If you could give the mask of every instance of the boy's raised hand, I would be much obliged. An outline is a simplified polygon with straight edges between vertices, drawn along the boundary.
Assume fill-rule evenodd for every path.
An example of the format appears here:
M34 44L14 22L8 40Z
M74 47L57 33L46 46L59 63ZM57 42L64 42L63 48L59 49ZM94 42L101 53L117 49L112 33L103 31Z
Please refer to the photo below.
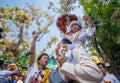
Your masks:
M88 22L91 22L92 20L90 16L85 15L81 18L84 20Z

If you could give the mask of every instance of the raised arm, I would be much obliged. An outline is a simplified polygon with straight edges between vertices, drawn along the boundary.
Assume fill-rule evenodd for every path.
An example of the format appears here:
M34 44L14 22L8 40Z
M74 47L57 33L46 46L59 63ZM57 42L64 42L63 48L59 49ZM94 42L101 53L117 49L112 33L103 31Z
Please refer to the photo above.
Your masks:
M88 36L92 36L96 30L96 27L94 22L91 18L90 16L83 16L83 20L85 20L88 24L88 28L86 30L86 35Z
M35 50L36 44L36 40L38 36L38 33L34 31L32 34L33 38L31 47L30 54L30 59L29 66L31 66L35 61Z
M94 28L95 26L95 25L93 21L90 16L83 16L83 21L84 19L87 23L88 21L88 25L91 27L89 28Z

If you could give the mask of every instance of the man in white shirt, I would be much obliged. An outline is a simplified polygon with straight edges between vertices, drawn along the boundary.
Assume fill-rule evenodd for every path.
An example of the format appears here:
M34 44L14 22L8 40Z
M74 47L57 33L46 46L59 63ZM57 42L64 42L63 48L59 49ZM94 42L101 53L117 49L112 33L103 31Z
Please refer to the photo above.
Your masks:
M39 56L37 61L37 65L35 59L36 58L35 49L36 45L36 41L38 37L38 33L34 31L32 34L33 38L31 48L30 56L30 60L29 65L27 79L26 77L25 83L48 83L48 77L50 73L50 71L46 66L48 62L49 58L48 54L44 53Z
M114 76L116 75L111 74L106 71L105 66L103 63L97 63L98 68L100 69L103 74L104 77L101 83L120 83L120 81Z

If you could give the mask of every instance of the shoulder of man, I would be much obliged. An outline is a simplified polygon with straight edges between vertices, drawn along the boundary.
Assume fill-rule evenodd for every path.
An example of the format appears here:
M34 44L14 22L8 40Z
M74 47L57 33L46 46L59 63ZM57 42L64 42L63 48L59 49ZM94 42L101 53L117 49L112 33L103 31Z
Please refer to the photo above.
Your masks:
M65 83L65 82L61 77L61 76L58 71L58 68L54 69L56 70L51 71L49 78L50 81L51 79L51 83L54 83L52 82L57 83Z

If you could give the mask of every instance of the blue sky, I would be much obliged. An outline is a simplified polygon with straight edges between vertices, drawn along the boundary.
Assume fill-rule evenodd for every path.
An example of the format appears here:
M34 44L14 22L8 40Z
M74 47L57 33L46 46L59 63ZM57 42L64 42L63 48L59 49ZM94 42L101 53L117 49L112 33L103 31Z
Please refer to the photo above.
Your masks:
M48 0L50 1L47 0L42 1L44 0L0 0L0 6L2 6L2 7L7 5L8 3L9 7L16 7L14 6L23 7L23 9L26 5L26 3L27 3L31 4L35 6L39 6L43 8L45 12L46 11L48 14L53 15L54 15L54 24L49 27L50 31L50 33L45 35L45 36L41 41L37 42L37 44L36 48L37 52L41 51L44 47L46 47L47 40L48 41L49 41L51 36L56 35L60 41L60 39L61 39L59 30L57 28L55 22L56 24L56 20L59 15L60 14L57 14L53 12L51 12L51 11L47 9L49 2L49 1L54 2L54 5L57 7L59 7L59 3L58 5L59 0ZM82 16L83 14L83 10L81 6L80 8L76 9L77 10L70 12L77 15L78 16ZM33 33L31 32L35 30L35 28L31 28L29 31L29 33ZM51 52L51 50L48 50L47 53L50 54ZM54 49L56 45L57 44L53 45L52 49ZM33 25L32 27L34 27Z

